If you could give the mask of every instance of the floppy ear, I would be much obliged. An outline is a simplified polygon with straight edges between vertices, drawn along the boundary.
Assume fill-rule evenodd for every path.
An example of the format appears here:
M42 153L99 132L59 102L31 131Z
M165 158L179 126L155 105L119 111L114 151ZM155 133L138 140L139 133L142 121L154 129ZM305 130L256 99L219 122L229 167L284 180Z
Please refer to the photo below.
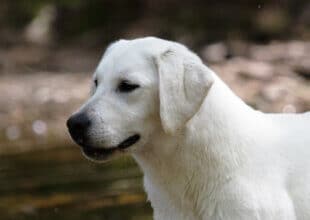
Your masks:
M160 114L162 125L165 131L170 134L174 134L177 130L182 128L198 111L213 82L212 72L204 65L198 57L185 48L177 48L172 47L157 57L157 64L159 75L159 87L160 109Z

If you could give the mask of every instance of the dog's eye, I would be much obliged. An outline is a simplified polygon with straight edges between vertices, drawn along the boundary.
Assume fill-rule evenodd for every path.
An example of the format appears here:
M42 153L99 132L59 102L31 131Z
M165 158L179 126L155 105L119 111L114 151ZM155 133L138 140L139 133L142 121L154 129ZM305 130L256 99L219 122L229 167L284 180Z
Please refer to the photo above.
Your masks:
M94 83L95 87L99 86L98 85L98 80L96 79L95 78Z
M130 81L124 80L120 82L117 88L118 91L121 92L130 92L140 87L139 85L128 82Z

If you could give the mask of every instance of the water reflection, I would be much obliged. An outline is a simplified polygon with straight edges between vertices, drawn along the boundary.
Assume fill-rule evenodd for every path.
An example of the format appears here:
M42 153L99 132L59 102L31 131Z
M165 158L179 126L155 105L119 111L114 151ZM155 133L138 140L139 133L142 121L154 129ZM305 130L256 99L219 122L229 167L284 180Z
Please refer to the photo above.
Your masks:
M146 198L142 188L141 172L133 161L127 157L104 164L95 164L88 161L82 157L78 149L72 148L57 148L59 149L46 150L12 156L2 157L0 161L0 211L1 219L47 219L86 219L90 220L95 219L151 219L152 212L148 203L146 203Z

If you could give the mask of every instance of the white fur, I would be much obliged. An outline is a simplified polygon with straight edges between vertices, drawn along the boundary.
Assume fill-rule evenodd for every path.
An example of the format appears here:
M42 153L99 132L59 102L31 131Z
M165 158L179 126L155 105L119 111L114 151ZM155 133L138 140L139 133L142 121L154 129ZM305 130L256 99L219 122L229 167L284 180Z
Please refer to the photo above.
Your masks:
M138 132L141 136L141 140L126 151L131 152L143 171L145 188L154 211L154 219L161 220L202 219L207 220L310 220L310 113L298 114L266 114L254 110L237 97L213 72L203 65L199 58L180 44L155 38L143 38L129 41L122 40L115 43L107 50L95 73L99 85L90 100L81 108L91 114L95 124L90 135L97 146L105 148L115 145L130 135ZM128 94L121 94L114 91L118 81L124 77L141 84L140 88Z

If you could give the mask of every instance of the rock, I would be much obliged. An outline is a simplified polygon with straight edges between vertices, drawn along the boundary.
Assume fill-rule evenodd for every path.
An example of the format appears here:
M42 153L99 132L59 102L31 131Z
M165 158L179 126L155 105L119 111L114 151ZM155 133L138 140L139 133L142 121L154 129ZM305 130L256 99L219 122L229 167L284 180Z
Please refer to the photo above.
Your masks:
M292 60L297 60L306 56L309 54L310 46L308 43L299 41L292 41L288 42L272 42L271 44L265 45L255 45L251 46L249 50L250 58L252 58L259 61L276 62Z
M217 62L221 62L225 60L228 54L228 51L226 45L223 43L215 43L210 45L209 45L202 49L201 56L202 54L203 59L207 61L207 62L211 62L215 63Z
M284 106L282 110L283 113L296 113L297 111L296 107L295 106L291 104L288 104Z
M231 55L233 57L247 57L249 56L249 52L250 44L246 42L238 40L229 40L227 44L228 50L228 55Z
M299 60L294 66L293 68L295 72L297 72L299 75L308 80L310 80L310 59L308 56L307 58Z
M285 96L287 92L283 86L281 85L276 84L272 84L270 85L265 87L262 91L262 95L266 100L271 101L273 102L278 100Z
M243 78L248 79L252 79L263 80L263 81L271 79L273 76L274 71L272 66L268 63L261 62L257 61L253 61L241 58L237 58L232 61L234 64L236 69L236 73L240 75Z

